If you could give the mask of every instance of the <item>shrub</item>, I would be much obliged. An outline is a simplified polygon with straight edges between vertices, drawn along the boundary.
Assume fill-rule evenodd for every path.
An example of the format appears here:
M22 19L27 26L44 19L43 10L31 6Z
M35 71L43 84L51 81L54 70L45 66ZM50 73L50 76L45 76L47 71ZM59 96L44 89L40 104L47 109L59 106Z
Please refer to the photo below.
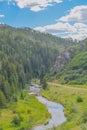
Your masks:
M19 101L18 100L16 96L13 96L13 101L15 102Z
M0 128L0 130L3 130L3 128Z
M13 117L12 123L15 125L19 126L21 122L22 121L20 117L14 116L16 117Z
M79 103L84 101L83 100L82 97L78 96L77 99L78 104Z
M85 111L84 113L83 111L82 117L82 121L83 123L87 123L87 111Z
M12 110L13 114L14 114L18 112L16 110Z
M24 99L24 95L22 91L20 97L22 99Z
M42 83L42 87L44 90L47 89L47 83L45 78L43 78Z

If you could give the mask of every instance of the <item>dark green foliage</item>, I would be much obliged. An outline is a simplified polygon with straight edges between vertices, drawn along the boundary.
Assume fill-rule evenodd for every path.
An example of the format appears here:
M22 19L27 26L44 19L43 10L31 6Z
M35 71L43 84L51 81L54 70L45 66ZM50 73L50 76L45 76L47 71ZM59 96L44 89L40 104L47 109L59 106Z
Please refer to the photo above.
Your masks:
M6 103L6 99L5 96L1 90L0 91L0 108L1 108L5 107Z
M39 78L42 80L45 74L50 71L50 69L53 65L55 62L60 50L62 50L66 47L73 44L73 42L70 43L70 42L71 41L60 38L58 38L48 34L46 35L28 28L21 29L15 28L13 28L9 26L3 25L5 26L0 26L0 89L3 94L3 98L6 99L7 102L11 100L14 94L15 95L16 95L19 90L20 92L23 88L24 90L25 84L26 84L30 83L31 79L35 78ZM17 102L17 98L15 97L12 99ZM20 96L23 98L23 95Z
M24 99L24 95L22 91L20 97L22 99Z
M40 74L40 83L42 84L44 77L45 75L43 67Z
M16 116L15 116L12 121L13 124L19 126L21 122L22 121L20 117Z
M83 100L82 97L78 96L77 99L78 104L79 103L84 101Z
M87 84L87 40L83 41L85 42L85 46L83 49L82 46L83 44L82 43L75 47L74 49L74 53L75 53L73 57L72 57L70 62L64 66L64 70L63 68L60 74L58 74L60 79L61 79L62 84L63 83L72 84L82 85Z
M12 100L15 102L17 102L18 101L17 96L13 96Z
M0 128L0 130L3 130L3 128Z
M43 78L42 83L42 88L45 89L47 88L47 83L46 78Z

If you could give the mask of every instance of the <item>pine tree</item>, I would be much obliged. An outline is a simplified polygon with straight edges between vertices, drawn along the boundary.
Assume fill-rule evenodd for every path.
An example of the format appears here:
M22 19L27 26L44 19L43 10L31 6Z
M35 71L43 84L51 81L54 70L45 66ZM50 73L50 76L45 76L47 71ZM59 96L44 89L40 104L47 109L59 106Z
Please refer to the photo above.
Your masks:
M44 90L47 89L47 85L46 78L43 78L42 83L42 87Z

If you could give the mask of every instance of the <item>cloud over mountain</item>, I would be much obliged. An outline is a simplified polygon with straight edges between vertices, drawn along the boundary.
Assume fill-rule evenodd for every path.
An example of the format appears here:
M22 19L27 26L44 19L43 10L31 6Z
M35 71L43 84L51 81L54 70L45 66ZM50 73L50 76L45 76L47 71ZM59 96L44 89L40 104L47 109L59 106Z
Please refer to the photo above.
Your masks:
M87 5L80 5L82 6L77 6L73 8L68 12L70 13L65 16L63 16L57 20L57 23L49 25L42 27L36 27L35 30L39 30L39 31L47 33L51 33L51 34L63 37L72 37L73 39L77 39L81 40L87 37L87 23L86 25L87 19ZM73 22L73 24L70 23Z
M87 25L82 23L76 23L72 25L70 23L66 23L58 22L58 23L50 25L49 25L42 27L37 27L33 29L40 31L41 32L43 32L48 33L59 36L69 38L67 37L72 37L73 39L77 39L81 40L87 37Z
M68 22L72 21L76 21L79 22L77 21L82 22L87 22L87 5L80 5L82 6L77 6L70 10L69 14L60 18L59 20L61 21Z

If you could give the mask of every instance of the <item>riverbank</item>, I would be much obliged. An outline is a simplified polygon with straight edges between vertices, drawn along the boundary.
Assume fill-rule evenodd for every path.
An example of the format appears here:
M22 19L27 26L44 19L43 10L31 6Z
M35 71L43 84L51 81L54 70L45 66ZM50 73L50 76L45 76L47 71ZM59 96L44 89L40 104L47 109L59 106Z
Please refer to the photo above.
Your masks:
M61 104L50 101L49 101L45 98L41 96L39 96L41 89L39 85L37 84L32 84L29 89L29 94L33 94L37 96L35 97L39 100L38 101L45 105L48 110L48 111L51 115L51 119L47 122L49 123L44 124L44 123L41 125L35 127L31 130L47 130L47 129L55 127L61 124L66 121L66 117L64 115L64 111L63 113L64 108Z
M41 96L37 96L38 101L42 103L46 106L48 110L51 115L51 119L49 120L47 124L42 124L44 125L37 126L31 130L47 130L47 129L55 127L61 124L66 121L66 117L64 115L64 111L63 113L64 108L61 104L50 101L49 101L45 98Z
M41 91L41 95L45 97L49 100L53 100L52 101L61 103L65 107L64 112L67 118L67 121L59 126L55 128L57 129L55 130L86 130L87 128L87 90L83 89L65 88L60 86L54 85L50 85L52 84L48 85L48 89L42 92Z
M8 104L7 108L1 109L0 110L0 130L22 130L31 129L31 128L40 124L47 123L48 119L50 119L51 116L50 115L47 109L43 104L38 101L34 95L29 95L26 90L26 92L23 92L24 96L23 95L22 99L20 94L18 94L18 98L16 102L11 102L13 103Z

